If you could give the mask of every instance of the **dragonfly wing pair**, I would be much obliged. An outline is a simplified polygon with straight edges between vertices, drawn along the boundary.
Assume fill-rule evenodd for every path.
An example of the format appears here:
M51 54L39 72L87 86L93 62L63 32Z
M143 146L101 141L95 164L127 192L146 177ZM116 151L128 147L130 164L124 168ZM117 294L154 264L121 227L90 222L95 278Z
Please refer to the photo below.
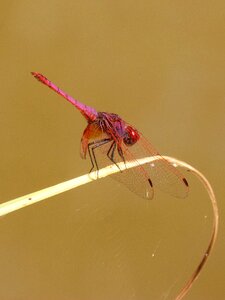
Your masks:
M119 144L115 143L115 149L112 158L109 154L109 150L114 142L113 139L106 143L99 143L99 146L95 147L94 153L99 169L114 163L117 165L125 163L125 169L116 173L111 175L112 178L125 185L130 190L139 196L146 199L153 199L155 187L164 192L168 193L173 196L180 198L185 198L188 193L188 184L182 173L179 172L175 167L162 157L159 154L149 142L139 133L140 137L138 141L131 146L127 146L122 140ZM159 158L150 163L142 165L138 164L138 160L149 156L152 157L154 156ZM95 146L98 145L98 141L105 140L107 136L104 131L100 136L99 134L97 142L95 139ZM134 163L135 167L126 169L126 163L130 162ZM93 161L93 156L90 160ZM118 147L122 150L119 151Z

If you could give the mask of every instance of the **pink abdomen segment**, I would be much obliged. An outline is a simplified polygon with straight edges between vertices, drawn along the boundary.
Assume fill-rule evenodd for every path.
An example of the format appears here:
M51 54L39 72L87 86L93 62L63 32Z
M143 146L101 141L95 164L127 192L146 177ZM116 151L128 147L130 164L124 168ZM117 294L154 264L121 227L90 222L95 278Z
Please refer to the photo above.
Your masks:
M31 73L35 78L41 82L46 85L54 91L63 97L77 108L83 115L87 120L88 121L94 121L97 117L98 113L95 109L84 104L74 99L69 95L63 91L54 84L44 76L41 74L37 72L31 72Z

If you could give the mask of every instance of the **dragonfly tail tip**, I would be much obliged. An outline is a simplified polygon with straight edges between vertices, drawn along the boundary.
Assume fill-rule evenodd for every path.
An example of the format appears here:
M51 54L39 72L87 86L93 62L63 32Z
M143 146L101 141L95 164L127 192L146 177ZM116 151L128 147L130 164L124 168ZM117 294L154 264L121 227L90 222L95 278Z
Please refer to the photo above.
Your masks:
M36 72L31 72L31 74L35 77L39 74Z

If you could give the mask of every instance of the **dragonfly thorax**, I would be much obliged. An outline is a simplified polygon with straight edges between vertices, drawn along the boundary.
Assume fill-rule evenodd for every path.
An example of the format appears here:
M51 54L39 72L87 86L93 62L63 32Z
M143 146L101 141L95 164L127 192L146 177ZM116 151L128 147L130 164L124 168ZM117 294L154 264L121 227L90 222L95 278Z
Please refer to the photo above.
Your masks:
M140 136L137 130L131 127L132 126L127 126L125 129L125 134L123 138L123 142L128 146L132 146L133 145L139 140Z

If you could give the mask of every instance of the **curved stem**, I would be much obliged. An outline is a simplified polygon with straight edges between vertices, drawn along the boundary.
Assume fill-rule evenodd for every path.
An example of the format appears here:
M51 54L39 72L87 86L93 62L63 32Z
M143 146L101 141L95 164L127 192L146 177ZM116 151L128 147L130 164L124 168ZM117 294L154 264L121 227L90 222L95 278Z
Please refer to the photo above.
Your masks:
M207 248L202 258L197 267L187 282L181 290L175 299L179 300L183 299L188 292L199 275L209 256L214 246L217 237L218 231L218 225L219 217L218 208L215 195L212 188L210 184L203 174L188 164L184 162L168 156L162 156L166 159L172 164L177 167L178 166L183 168L192 173L201 181L207 192L211 201L213 212L213 226L210 240ZM18 198L8 201L4 203L0 204L0 216L3 216L17 210L33 204L82 185L90 182L97 179L96 172L92 172L92 173L81 176L58 184ZM114 165L109 166L98 171L98 178L102 178L115 173L119 172L125 168L132 168L137 166L137 161L133 162L127 162L125 167L124 163L119 163L119 168ZM153 156L140 159L138 159L138 164L144 164L152 162L163 158L161 156Z
M218 232L219 218L218 206L214 192L209 182L206 178L201 172L184 162L170 157L164 156L166 159L170 161L173 165L177 165L182 167L186 169L187 171L191 172L201 181L207 192L211 201L213 212L213 225L212 229L211 236L207 249L206 249L204 254L197 267L185 285L181 290L175 299L180 300L184 298L184 297L188 292L199 275L209 256L212 251L215 244Z

